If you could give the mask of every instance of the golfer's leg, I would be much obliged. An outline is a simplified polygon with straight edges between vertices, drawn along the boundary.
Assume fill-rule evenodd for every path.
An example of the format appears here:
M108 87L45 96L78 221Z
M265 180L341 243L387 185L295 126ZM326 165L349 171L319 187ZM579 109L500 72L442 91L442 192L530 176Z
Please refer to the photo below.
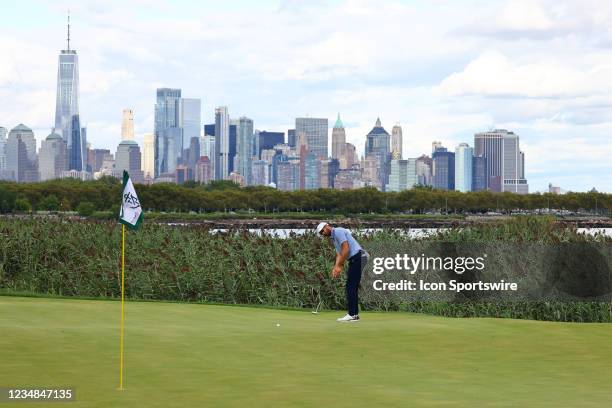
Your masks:
M348 311L349 315L353 316L358 314L358 287L360 279L361 272L360 267L361 262L359 257L355 257L349 264L348 272L347 289L347 295Z
M359 306L358 295L361 277L362 277L362 268L363 260L361 257L357 257L355 269L355 281L354 286L355 284L354 291L354 315L359 315Z

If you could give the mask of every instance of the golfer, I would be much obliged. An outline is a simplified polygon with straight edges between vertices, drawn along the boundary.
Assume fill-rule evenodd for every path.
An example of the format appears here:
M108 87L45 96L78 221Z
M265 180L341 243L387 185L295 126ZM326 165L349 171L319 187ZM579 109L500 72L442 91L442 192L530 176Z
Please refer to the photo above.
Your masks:
M362 272L366 265L369 257L369 253L365 252L352 236L350 231L344 228L334 227L325 222L320 222L315 230L318 234L332 238L336 251L336 255L335 264L332 270L332 278L337 278L341 273L343 269L345 261L348 260L349 265L347 274L346 289L348 312L346 316L337 319L338 322L355 322L359 321L358 296L358 290Z

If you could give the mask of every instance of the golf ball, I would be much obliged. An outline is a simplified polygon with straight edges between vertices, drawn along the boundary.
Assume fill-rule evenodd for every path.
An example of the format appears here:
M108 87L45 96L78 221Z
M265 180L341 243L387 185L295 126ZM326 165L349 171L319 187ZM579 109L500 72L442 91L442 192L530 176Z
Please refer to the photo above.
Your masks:
M278 327L280 327L280 324L278 323L275 325Z

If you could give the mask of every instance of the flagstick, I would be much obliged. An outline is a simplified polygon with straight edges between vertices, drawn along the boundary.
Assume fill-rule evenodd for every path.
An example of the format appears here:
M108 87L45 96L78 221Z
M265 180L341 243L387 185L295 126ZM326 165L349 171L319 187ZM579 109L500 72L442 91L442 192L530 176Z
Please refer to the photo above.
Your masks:
M124 327L125 313L124 309L125 279L125 261L124 257L125 253L125 225L122 224L122 257L121 264L122 268L121 273L121 314L120 337L120 385L119 389L123 391L124 353Z

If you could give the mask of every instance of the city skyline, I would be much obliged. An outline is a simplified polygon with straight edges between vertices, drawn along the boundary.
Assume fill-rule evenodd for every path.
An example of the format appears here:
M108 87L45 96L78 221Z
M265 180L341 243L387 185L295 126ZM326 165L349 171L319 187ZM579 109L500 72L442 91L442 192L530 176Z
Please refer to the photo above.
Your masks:
M381 53L365 42L362 53L332 53L355 43L352 26L364 14L375 17L389 10L404 16L409 13L428 15L432 12L421 3L384 2L378 11L368 2L337 2L304 6L289 2L272 2L255 9L233 10L242 22L242 13L254 12L270 21L303 13L316 13L327 5L332 16L344 16L335 29L318 31L312 41L313 52L322 59L312 64L321 72L303 70L292 76L285 70L300 59L288 52L288 65L276 60L281 78L268 78L264 72L250 71L249 88L229 60L214 71L208 80L192 78L200 63L177 65L151 60L149 67L130 70L131 60L120 66L105 45L91 38L92 31L107 29L117 35L119 55L123 52L121 42L148 32L145 22L152 16L135 17L132 33L126 32L125 17L106 25L84 6L71 5L73 30L71 48L79 50L80 87L79 109L83 127L87 127L87 139L96 148L115 150L121 139L122 109L133 108L136 139L142 147L144 133L154 133L152 100L158 87L180 88L185 95L202 100L202 123L214 123L214 107L227 105L232 120L244 115L253 119L255 129L288 132L297 117L328 118L328 139L331 139L333 119L340 111L346 132L346 141L356 146L359 156L363 155L364 140L377 116L389 129L398 121L403 129L403 158L417 157L428 152L432 140L439 140L451 150L464 141L472 146L474 134L494 128L506 128L521 136L521 149L527 154L526 169L531 191L546 191L549 182L568 190L585 191L595 186L599 191L612 191L612 185L601 174L611 173L609 133L612 129L605 108L609 91L604 56L589 48L588 69L574 61L567 67L565 81L558 82L559 67L545 56L539 60L533 56L530 44L557 40L577 33L580 41L581 27L594 10L605 16L610 7L596 8L596 3L570 14L577 2L547 8L547 2L532 2L517 6L504 2L485 7L483 2L460 2L479 4L484 11L500 13L493 28L480 32L460 33L447 26L445 33L454 31L457 37L494 38L492 49L478 49L468 58L459 58L444 72L420 74L411 71L403 75L375 64L379 71L371 72L367 62ZM25 68L17 63L22 56L18 48L11 48L11 41L21 30L9 24L1 29L8 41L0 45L8 50L8 61L0 71L0 89L4 97L21 96L20 88L34 88L36 97L23 102L17 97L14 104L4 104L0 109L0 125L10 130L20 122L32 128L40 145L52 127L55 94L57 70L49 69L49 61L57 60L57 51L65 47L65 4L38 5L51 13L42 24L34 15L32 33L19 37L17 44L30 45L35 33L48 30L53 56L38 67L36 61L50 52L39 48L32 66ZM186 24L194 32L181 41L209 43L205 37L210 25L195 26ZM168 9L168 17L157 16L152 20L191 21L186 6L183 10ZM584 82L580 72L592 73L603 82L602 90ZM136 54L151 50L154 42L141 39L131 50ZM528 43L523 56L509 40L515 36ZM236 85L216 80L221 72L238 82L243 92L235 93ZM117 3L100 6L102 15L116 13ZM385 31L404 32L394 16L388 15L395 25ZM448 45L451 40L438 34L428 39ZM371 33L375 40L389 39L388 34ZM177 27L170 37L190 34ZM433 66L424 53L421 68ZM500 81L486 74L489 69L499 73ZM362 82L360 87L348 79L354 75ZM410 104L403 93L421 100ZM419 82L431 82L427 93ZM390 64L397 61L393 55L385 54ZM262 44L255 42L253 53L260 51ZM283 45L303 38L291 36ZM458 26L469 27L460 17ZM21 5L8 12L19 13ZM28 72L38 72L38 77L28 76ZM549 80L535 83L533 77ZM422 52L421 45L415 44L417 53ZM143 79L154 80L145 87ZM400 47L400 54L411 50ZM227 11L212 9L213 14ZM307 86L315 91L302 92ZM577 23L567 28L567 21ZM260 58L269 55L264 49ZM425 80L426 75L439 76ZM254 92L263 86L261 94ZM53 101L48 105L48 93ZM387 84L375 86L376 81Z

